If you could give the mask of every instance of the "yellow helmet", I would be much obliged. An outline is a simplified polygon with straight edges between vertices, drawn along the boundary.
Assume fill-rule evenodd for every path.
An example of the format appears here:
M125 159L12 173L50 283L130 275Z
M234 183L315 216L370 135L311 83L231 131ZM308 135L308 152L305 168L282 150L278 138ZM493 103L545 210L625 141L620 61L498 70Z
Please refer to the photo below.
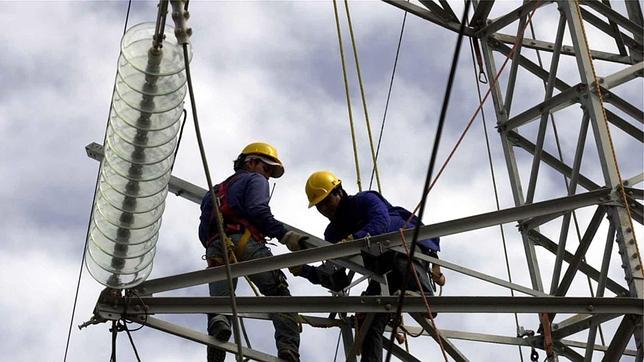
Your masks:
M272 172L271 177L275 178L279 178L283 175L285 170L283 164L279 159L277 151L274 147L269 144L260 142L256 142L247 145L240 154L245 156L249 155L253 155L255 156L267 164L272 165Z
M331 172L327 171L318 171L310 175L306 183L305 189L309 202L308 208L316 205L328 196L337 186L341 184L341 180Z

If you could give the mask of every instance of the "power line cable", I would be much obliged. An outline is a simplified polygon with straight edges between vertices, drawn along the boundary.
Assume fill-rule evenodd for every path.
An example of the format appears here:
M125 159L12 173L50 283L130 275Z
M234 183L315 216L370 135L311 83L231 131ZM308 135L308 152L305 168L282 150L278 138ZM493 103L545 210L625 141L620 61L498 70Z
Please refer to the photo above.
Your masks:
M498 191L495 174L488 132L487 131L487 124L484 109L481 107L481 117L486 144L489 167L494 191L496 206L497 210L500 210L500 205ZM485 74L481 68L477 78L476 65L479 58L475 56L475 42L478 40L470 38L469 41L474 74L474 82L476 86L479 102L482 102L482 98L479 81L482 83L480 74ZM503 225L499 225L500 230L508 279L509 282L512 283L512 276L510 267L506 240ZM519 329L518 313L514 313L514 317L517 333ZM521 362L525 361L524 360L520 345L518 348ZM513 289L510 289L511 297L515 296ZM485 82L487 84L487 77Z
M345 90L348 111L351 135L354 154L354 158L356 171L357 183L359 191L362 191L361 180L356 140L352 112L348 82L344 54L341 31L336 0L333 0L332 4L333 6L336 24L336 27L338 38L340 54Z
M408 12L405 10L404 14L399 38L395 57L390 81L384 110L378 140L376 151L375 160L378 160L379 153L385 125L387 113L390 101L391 94L393 86L394 79L396 72L399 55L403 36ZM374 177L375 172L375 168L376 167L372 168L370 180L369 189L371 189Z
M390 345L393 345L393 340L395 336L395 331L400 324L402 309L404 302L406 285L409 281L410 273L415 252L422 218L424 214L429 184L431 179L441 137L448 106L457 66L462 42L464 35L466 19L469 12L469 8L470 0L467 0L460 26L455 49L452 60L448 81L444 97L433 146L427 171L425 182L422 191L422 196L418 220L414 228L412 241L410 249L410 256L403 284L402 285L397 308L396 315L390 338ZM440 336L438 340L445 359L447 362L447 357L444 350ZM391 349L389 349L387 355L386 361L389 362L391 358Z
M73 306L67 336L63 362L66 361L71 337L71 333L77 304L84 262L86 257L86 252L91 226L91 221L93 218L94 205L100 179L100 172L97 172L97 175L93 197L92 205L88 222L85 240L78 276ZM122 35L124 35L127 29L131 7L132 0L129 0L127 8ZM109 126L109 116L112 110L112 102L110 102L110 107L108 113L108 122L106 123L105 134L103 141L104 145L107 137L107 130ZM116 87L116 82L118 75L118 71L115 75L115 79L112 94L113 94ZM99 169L100 171L100 164Z
M377 183L378 190L381 194L382 192L376 156L374 148L371 129L363 83L357 49L349 10L348 1L344 0L344 2L347 18L348 25L356 67L356 71L358 78L359 86L365 119L369 142L373 165L373 171L374 169ZM371 187L371 181L370 183L370 189Z

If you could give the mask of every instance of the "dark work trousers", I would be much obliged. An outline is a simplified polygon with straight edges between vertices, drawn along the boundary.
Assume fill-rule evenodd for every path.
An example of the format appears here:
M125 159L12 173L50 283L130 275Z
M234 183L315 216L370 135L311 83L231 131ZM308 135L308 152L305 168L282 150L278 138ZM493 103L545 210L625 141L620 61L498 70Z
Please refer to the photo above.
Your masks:
M298 356L300 338L299 327L297 323L297 313L273 313L270 314L275 330L275 337L277 349L279 351L289 350ZM286 277L281 270L276 270L250 275L249 277L263 295L270 296L290 296ZM244 261L273 256L270 250L263 242L258 242L251 237L248 241L247 246L238 261ZM226 280L209 283L210 296L229 296L228 284ZM221 246L219 240L214 240L213 245L207 249L206 254L207 258L216 257L223 258ZM208 320L208 326L209 334L212 335L211 327L218 321L222 321L230 325L229 317L217 314L210 314ZM236 245L242 235L234 234L229 236ZM233 282L235 289L237 284L237 278L233 278Z
M391 314L387 313L376 313L374 318L365 336L362 346L361 362L381 362L383 359L383 335L386 326L390 319ZM396 253L391 260L391 270L387 275L387 279L390 295L394 295L396 291L400 290L404 282L405 275L407 271L408 259L405 254ZM427 271L428 267L427 263L422 261L414 260L413 264L425 295L433 295ZM381 287L377 282L371 281L364 295L381 295ZM418 284L412 272L408 281L406 290L411 291L419 292Z

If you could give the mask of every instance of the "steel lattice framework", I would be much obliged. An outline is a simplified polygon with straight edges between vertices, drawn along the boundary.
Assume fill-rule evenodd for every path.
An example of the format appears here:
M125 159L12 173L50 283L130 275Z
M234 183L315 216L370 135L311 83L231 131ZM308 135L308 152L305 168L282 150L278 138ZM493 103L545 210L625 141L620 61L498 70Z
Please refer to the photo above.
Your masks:
M644 72L643 23L641 4L637 1L620 2L605 0L567 1L527 1L521 6L495 18L488 18L496 3L490 0L474 2L474 11L465 28L465 35L480 43L485 70L487 74L515 207L421 227L419 238L426 238L456 234L508 223L518 224L532 286L523 286L442 260L423 255L416 256L451 270L526 295L511 297L431 297L432 310L441 313L531 313L539 315L541 324L534 334L513 337L448 330L437 332L433 325L421 316L425 309L420 297L407 297L403 310L414 318L432 339L441 339L449 356L457 361L475 360L458 349L453 340L465 340L531 347L545 350L551 360L565 358L574 361L591 360L595 351L602 351L604 361L616 361L627 355L642 361L642 320L644 312L644 275L634 230L644 223L643 191L633 187L644 180L641 168L633 174L622 175L610 135L618 133L642 150L644 112L619 95L617 86L634 82L641 89ZM155 318L152 314L177 313L232 313L227 297L172 298L153 296L157 293L226 279L225 269L220 267L146 281L135 288L137 298L126 298L104 292L98 300L96 320L114 320L123 317L165 332L235 353L239 348L233 343L222 343L205 334ZM376 242L384 249L403 250L398 232L334 245L311 235L306 250L230 265L233 277L326 260L383 283L385 278L364 268L360 255L361 249ZM396 309L397 297L376 297L333 296L329 297L238 297L238 311L244 317L266 319L269 313L287 311L310 313L391 312ZM461 24L447 1L422 0L418 3L395 0L384 1L444 28L458 32ZM579 129L571 143L577 144L570 164L560 155L549 154L544 147L546 131L555 114L565 114L568 129ZM306 324L338 327L342 332L347 361L355 361L354 341L361 339L346 319L305 317ZM542 84L544 96L534 98L534 104L520 112L512 111L513 97L520 93L526 82L517 80L520 70ZM562 176L560 197L535 201L536 188L546 168ZM530 38L525 30L531 17L536 23L547 17L557 24L555 42L549 42ZM594 213L585 220L575 251L566 247L571 223L579 208L594 208ZM174 176L170 182L170 191L198 204L206 191ZM611 39L618 53L594 50L588 42L585 31L590 27ZM569 296L572 282L578 274L596 281L598 287L587 296ZM598 183L581 173L583 156L597 158L587 161L600 166L604 181ZM613 253L619 253L626 284L608 277L609 263ZM606 345L596 343L597 328L611 320L621 320L615 331L608 336ZM604 245L602 264L597 266L587 263L585 257L591 243ZM258 361L278 361L276 357L252 349L242 348L244 356ZM574 59L576 73L564 78L558 70L563 58ZM509 70L503 81L495 82L499 59L510 57ZM536 250L539 246L550 253L553 268L545 272ZM403 361L420 361L396 345L384 345ZM551 221L561 225L558 235L543 234L539 228ZM86 148L91 158L102 159L102 146L93 143ZM612 73L596 75L593 61L611 65ZM536 50L550 60L548 68L532 60ZM585 343L568 339L579 333L587 337ZM597 151L590 156L585 146L588 141ZM625 348L633 337L636 345L635 350ZM543 286L545 277L551 278L549 291ZM556 313L574 314L562 321ZM516 29L513 35L502 33L507 28ZM573 45L564 45L565 34Z

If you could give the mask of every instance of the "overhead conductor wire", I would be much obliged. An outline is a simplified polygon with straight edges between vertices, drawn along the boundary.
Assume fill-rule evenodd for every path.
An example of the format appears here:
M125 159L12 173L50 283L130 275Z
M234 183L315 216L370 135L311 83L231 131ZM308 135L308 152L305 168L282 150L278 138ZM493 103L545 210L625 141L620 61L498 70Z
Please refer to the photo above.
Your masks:
M408 12L405 10L404 14L399 38L390 81L382 120L377 144L374 165L372 169L370 180L369 189L371 188L375 172L375 163L378 159L381 143L384 131L385 123L388 109L393 85L395 75L402 41L403 36Z
M340 24L339 19L336 0L333 0L333 5L337 31L339 46L342 69L343 77L344 81L346 98L348 110L350 127L354 156L356 171L357 183L359 191L362 191L361 180L356 140L350 98L349 88L346 69Z
M500 205L497 185L493 162L492 158L489 138L487 130L487 124L484 109L481 109L481 119L485 138L488 160L497 210L500 210ZM481 76L485 74L480 66L480 72L477 77L476 67L478 56L475 59L475 50L479 50L477 46L475 46L477 40L469 38L474 78L479 101L482 102L482 97L479 82L487 84L487 80L483 82ZM506 240L503 225L499 225L500 230L506 268L509 283L512 283L512 276L510 267ZM514 317L517 333L519 329L518 313L514 313ZM521 361L524 361L522 351L520 346L518 346ZM511 296L515 296L513 289L510 289Z
M370 122L368 113L366 100L359 62L358 53L353 30L348 3L348 1L344 0L349 30L356 67L356 69L363 108L368 136L373 165L373 169L375 173L378 191L382 193L381 185L380 181L376 155L374 148ZM370 183L370 189L371 187L371 181Z
M188 89L190 96L191 106L196 135L202 163L208 186L212 200L213 208L215 212L218 232L220 236L223 250L222 251L230 296L231 304L233 315L233 329L235 341L238 348L236 358L238 362L242 361L243 356L237 307L234 287L231 275L230 264L228 253L228 245L231 241L224 231L223 222L218 200L215 195L207 161L204 147L199 125L193 88L189 63L188 43L183 43L183 51Z
M66 361L70 342L71 332L77 304L83 268L86 256L87 244L89 239L90 227L93 216L94 204L100 178L100 172L99 172L96 179L93 200L89 218L85 240L79 271L73 306L68 331L63 361ZM132 0L129 0L124 23L123 34L124 35L127 29ZM109 122L107 122L106 125L105 136L103 142L105 144ZM116 87L116 80L119 75L115 75L114 87ZM108 114L111 114L111 108L112 102L110 102L110 108ZM112 94L114 94L114 90L113 88Z
M428 193L429 183L431 179L441 137L452 87L453 84L466 25L466 20L469 12L470 0L468 0L464 9L450 70L449 76L438 123L424 185L422 191L422 195L418 219L421 221L425 210L425 205ZM400 324L400 322L405 295L405 290L410 277L410 273L412 269L412 261L414 257L421 223L417 222L414 228L407 269L401 289L395 319L394 317L392 331L390 337L390 345L393 345L396 330ZM439 335L438 341L444 358L447 362L447 357ZM386 359L387 362L391 361L391 350L389 348Z

